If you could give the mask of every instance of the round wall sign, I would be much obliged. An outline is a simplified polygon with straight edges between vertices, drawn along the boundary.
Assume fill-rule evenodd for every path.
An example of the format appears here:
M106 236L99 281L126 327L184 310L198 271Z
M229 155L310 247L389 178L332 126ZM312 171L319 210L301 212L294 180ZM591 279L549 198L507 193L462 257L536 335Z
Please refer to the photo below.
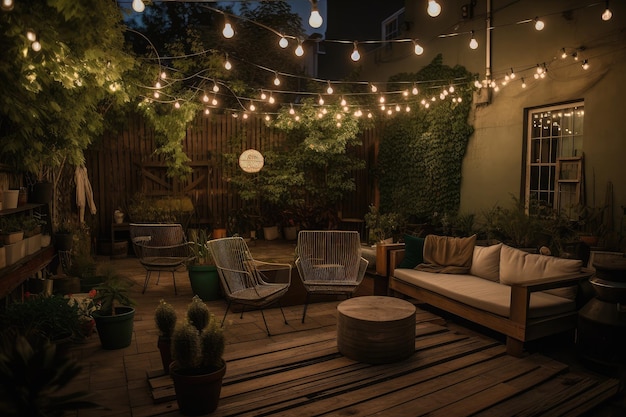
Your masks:
M243 151L239 158L239 165L244 172L255 173L260 171L264 165L264 159L262 155L259 151L253 149L250 149Z

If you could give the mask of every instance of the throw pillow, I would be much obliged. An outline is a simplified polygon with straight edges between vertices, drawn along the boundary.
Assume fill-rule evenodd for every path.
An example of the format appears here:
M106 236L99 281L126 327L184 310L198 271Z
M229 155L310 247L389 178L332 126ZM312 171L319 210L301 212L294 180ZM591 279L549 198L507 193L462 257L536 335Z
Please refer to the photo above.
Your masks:
M500 256L502 245L502 243L490 246L475 246L473 256L472 264L470 270L470 274L479 277L492 281L497 282L499 281L500 260Z
M425 240L424 247L424 263L419 265L414 269L431 272L454 274L465 274L469 272L471 267L476 239L476 235L464 238L432 235L428 235Z
M404 268L413 269L419 264L423 262L423 258L424 238L417 237L409 235L404 235L405 249L405 255L403 259L398 266L398 268Z
M504 245L501 250L500 265L500 282L509 285L516 283L523 283L530 280L580 273L582 266L582 261L580 260L559 258L536 254L532 254ZM575 291L576 287L568 287L559 289L549 290L545 292L571 299L575 298Z

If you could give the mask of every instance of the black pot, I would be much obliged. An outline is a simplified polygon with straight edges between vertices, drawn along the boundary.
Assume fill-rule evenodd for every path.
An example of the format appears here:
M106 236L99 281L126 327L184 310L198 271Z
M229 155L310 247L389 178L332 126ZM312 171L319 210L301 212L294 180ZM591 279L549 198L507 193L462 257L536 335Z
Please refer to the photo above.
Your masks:
M223 377L226 371L226 365L225 361L223 367L213 372L202 374L198 374L194 372L190 373L177 369L175 361L170 366L170 375L174 383L177 401L180 412L184 415L195 416L208 414L216 410L220 396Z
M132 339L133 328L135 309L131 307L115 307L116 315L101 315L99 311L94 311L93 316L102 347L108 350L124 348L130 346Z

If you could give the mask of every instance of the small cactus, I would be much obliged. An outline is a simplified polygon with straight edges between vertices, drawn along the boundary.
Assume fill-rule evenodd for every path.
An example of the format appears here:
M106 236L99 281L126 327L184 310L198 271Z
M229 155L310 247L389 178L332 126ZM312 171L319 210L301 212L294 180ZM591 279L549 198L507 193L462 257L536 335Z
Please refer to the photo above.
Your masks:
M209 312L208 308L200 298L196 296L188 306L187 318L182 324L177 325L172 336L172 355L178 369L208 368L217 369L223 367L223 356L225 345L225 339L221 325L214 315Z
M187 314L187 318L197 329L199 333L207 326L209 322L210 314L208 308L201 298L196 295L192 298L192 302L188 305Z
M166 338L170 338L174 331L177 319L176 311L172 305L167 303L165 300L161 300L155 311L155 321L158 328L162 337Z

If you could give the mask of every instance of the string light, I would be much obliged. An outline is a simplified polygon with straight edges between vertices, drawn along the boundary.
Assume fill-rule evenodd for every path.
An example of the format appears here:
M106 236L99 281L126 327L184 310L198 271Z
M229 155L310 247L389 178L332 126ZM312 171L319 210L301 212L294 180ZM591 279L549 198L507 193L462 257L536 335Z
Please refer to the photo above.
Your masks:
M566 48L562 48L562 52L561 57L563 59L567 58L568 55L565 49Z
M174 104L174 106L176 109L180 109L181 106L179 102L180 101L176 101Z
M278 74L276 71L274 80L273 82L275 86L279 86L281 83L281 82L278 76Z
M521 83L522 88L526 89L524 88L526 88L526 84L523 77L522 79L521 77L521 79L522 85Z
M209 115L210 114L210 110L209 108L205 108L204 113L205 115Z
M588 70L589 66L588 60L586 59L584 59L582 64L582 68L585 70Z
M378 88L373 84L371 84L371 91L372 93L376 93L378 90Z
M256 108L253 102L251 100L250 104L249 109L252 113L253 112L257 109Z
M229 60L228 58L228 54L226 54L226 59L224 64L224 68L227 70L231 70L232 69L232 65Z
M330 83L330 81L328 81L328 86L326 90L327 94L332 94L334 91Z
M275 102L275 101L274 97L270 94L270 96L268 100L268 101L270 104L274 104Z
M223 36L228 39L232 38L234 35L234 30L229 22L225 22L225 25L222 32Z
M607 0L605 9L601 16L602 20L605 21L609 21L612 17L612 13L610 9L609 8L609 1Z
M9 11L13 10L14 6L14 1L12 0L2 0L1 5L0 4L1 9L5 11Z
M511 68L511 72L510 77L511 79L515 79L516 77L516 75L513 69L514 68Z
M206 103L210 102L209 101L209 98L207 94L205 93L202 98L202 101Z
M471 34L471 39L469 45L470 48L474 50L478 48L478 44L477 40L476 40L474 35L474 31L472 29Z
M214 84L212 88L213 92L217 93L220 90L218 84L217 86L217 82L214 82Z
M281 35L281 37L279 41L279 46L283 49L287 48L288 45L288 41L285 37Z
M345 107L347 103L344 97L342 96L340 103L342 107L343 106Z
M295 113L295 111L293 107L293 104L290 104L289 114L294 115Z
M536 17L534 21L535 21L535 25L534 26L537 31L539 31L543 30L545 26L544 22L537 17Z
M441 12L441 7L437 1L433 0L429 0L428 2L427 11L428 15L432 17L438 17Z
M325 104L324 103L324 100L320 95L319 97L318 104L321 105Z
M359 61L361 57L357 47L357 42L355 41L353 45L353 51L351 55L351 59L355 62Z
M266 93L265 93L262 89L261 94L260 96L261 100L265 100L267 97Z
M414 53L419 56L423 54L424 50L422 46L418 44L416 40L413 40L414 46Z
M323 19L319 12L317 4L317 0L311 0L311 13L309 19L309 25L314 28L318 28L322 26L323 22Z
M416 85L414 83L412 90L412 94L415 95L419 94L419 91Z
M133 10L138 13L142 13L145 9L145 5L142 0L133 0L132 5Z
M298 45L295 50L295 55L299 57L303 56L304 52L304 50L302 45L302 41L300 39L298 42Z
M217 106L218 105L218 101L215 96L214 96L211 103L213 106Z
M26 32L26 36L29 41L32 42L36 41L36 35L33 30L29 30Z
M37 52L41 50L41 45L39 41L34 41L33 43L32 41L31 47L33 51Z

